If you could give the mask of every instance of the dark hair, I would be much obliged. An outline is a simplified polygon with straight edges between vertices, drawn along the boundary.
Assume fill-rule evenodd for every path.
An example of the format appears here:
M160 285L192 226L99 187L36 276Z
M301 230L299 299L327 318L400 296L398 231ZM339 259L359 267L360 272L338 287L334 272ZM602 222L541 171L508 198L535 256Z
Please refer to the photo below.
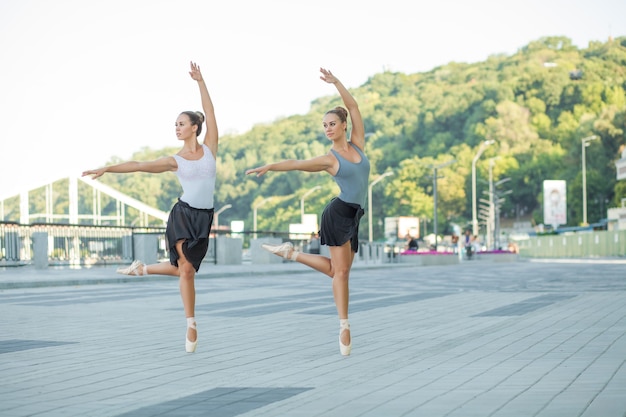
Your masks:
M338 106L326 112L326 114L334 114L338 116L341 122L347 122L348 113L346 109L340 106ZM346 129L347 131L347 126Z
M192 127L194 125L198 126L197 127L196 136L200 135L202 130L202 126L204 122L205 118L202 112L196 111L184 111L180 114L184 114L188 116L191 122Z

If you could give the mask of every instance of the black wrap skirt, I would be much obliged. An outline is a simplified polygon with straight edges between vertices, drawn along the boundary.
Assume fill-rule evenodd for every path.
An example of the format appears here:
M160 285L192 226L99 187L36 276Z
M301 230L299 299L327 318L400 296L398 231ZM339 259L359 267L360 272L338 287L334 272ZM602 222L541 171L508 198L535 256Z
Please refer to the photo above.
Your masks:
M321 244L331 246L341 246L350 240L351 244L351 248L354 253L358 252L358 231L360 219L364 215L364 211L358 204L348 203L343 201L335 196L325 208L321 216L320 235L320 240Z
M214 213L214 209L200 209L194 208L179 199L170 212L166 228L166 240L171 264L178 267L178 263L179 255L176 249L176 243L181 240L185 240L182 246L183 253L186 258L194 267L197 272L208 250L209 236L213 220Z

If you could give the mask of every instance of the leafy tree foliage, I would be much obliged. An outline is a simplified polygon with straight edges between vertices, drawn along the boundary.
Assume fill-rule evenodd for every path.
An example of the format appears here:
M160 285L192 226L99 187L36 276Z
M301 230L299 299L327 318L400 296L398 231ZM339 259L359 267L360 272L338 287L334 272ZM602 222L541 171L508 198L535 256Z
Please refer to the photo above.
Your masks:
M483 197L490 170L494 181L510 178L503 187L510 189L502 208L502 218L543 223L542 182L557 179L568 181L568 225L578 225L582 220L581 186L582 138L592 135L599 136L586 150L589 222L604 219L607 207L619 205L626 196L625 180L617 183L614 164L626 142L626 38L591 43L587 48L579 49L566 37L546 37L533 41L510 56L494 55L481 63L449 63L423 73L409 74L385 72L372 75L364 84L352 91L359 103L367 132L366 151L372 163L371 180L390 169L396 173L372 189L375 238L383 237L378 220L388 216L414 216L433 219L433 166L452 159L457 162L441 170L438 185L439 230L444 230L449 222L470 225L472 200L471 165L482 141L493 139L497 143L487 148L477 163L477 196ZM328 152L329 142L324 136L321 123L324 112L342 103L338 96L325 96L312 101L309 113L282 118L270 124L258 125L242 135L226 135L221 138L218 160L218 178L215 201L216 210L227 203L234 206L220 216L220 225L233 220L244 220L248 230L252 229L253 205L264 198L275 197L258 209L259 230L288 231L288 224L300 222L300 199L307 190L319 185L323 188L306 198L306 213L319 213L338 189L326 173L270 173L260 178L244 176L245 169L284 159L306 159ZM181 191L174 175L104 175L102 181L146 203L167 212ZM154 150L143 148L132 159L146 160L175 153L177 148ZM32 202L31 212L43 211L44 201L40 197ZM81 198L81 211L91 211L92 197ZM361 228L364 238L368 228L365 216ZM115 202L106 202L106 210L115 211ZM67 205L60 197L54 204L61 208ZM18 212L7 203L4 211Z

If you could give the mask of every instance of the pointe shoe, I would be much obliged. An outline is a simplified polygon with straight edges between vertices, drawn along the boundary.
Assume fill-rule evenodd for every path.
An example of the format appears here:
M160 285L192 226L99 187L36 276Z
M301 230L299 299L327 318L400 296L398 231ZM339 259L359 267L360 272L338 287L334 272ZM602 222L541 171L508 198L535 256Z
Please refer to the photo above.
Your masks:
M191 353L195 352L197 345L197 334L196 336L196 340L192 343L186 336L185 345L185 349L187 353ZM196 324L194 321L194 323L188 326L188 328L192 328L192 329L196 330Z
M339 342L340 351L343 356L347 356L350 355L352 346L352 340L350 336L350 342L348 345L344 345L341 340L341 334L342 334L344 330L350 330L350 325L347 323L340 325Z
M295 261L299 253L298 251L294 250L293 244L290 242L285 242L279 245L261 244L262 248L276 255L290 260Z
M140 276L143 275L143 271L144 265L142 261L136 260L131 263L131 265L125 268L119 268L115 271L118 273L126 275Z

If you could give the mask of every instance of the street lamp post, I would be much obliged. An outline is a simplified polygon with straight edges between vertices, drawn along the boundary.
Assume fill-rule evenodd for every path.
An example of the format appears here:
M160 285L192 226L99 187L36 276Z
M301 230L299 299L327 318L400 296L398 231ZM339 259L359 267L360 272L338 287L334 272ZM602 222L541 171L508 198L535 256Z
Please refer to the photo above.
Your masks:
M373 235L372 212L372 189L374 185L383 179L388 176L393 175L393 172L390 171L382 174L378 177L369 185L368 190L368 219L369 233L368 237L370 242L374 241L373 240Z
M489 249L494 249L493 243L495 242L495 215L496 217L495 208L494 190L493 173L493 169L495 162L500 157L494 157L489 159L489 210L490 214L488 231L489 230L487 242L488 242L487 247Z
M487 147L496 141L492 139L490 140L486 140L481 143L477 152L472 162L472 227L473 235L478 235L478 229L476 193L476 162Z
M304 217L305 213L304 206L304 201L306 197L317 190L321 189L321 185L320 187L319 185L312 188L305 193L302 197L300 202L301 212L301 223L304 224Z
M219 209L219 210L215 212L214 216L215 220L215 230L217 231L219 228L219 215L224 211L227 209L232 207L232 205L231 204L227 204Z
M437 231L438 226L437 221L438 223L437 208L437 181L438 177L437 170L456 162L456 160L452 160L438 165L433 166L433 188L434 210L433 217L435 241L435 251L437 251L438 239Z
M258 238L257 237L257 209L267 202L271 200L272 198L271 196L260 201L256 204L253 207L253 219L254 239Z
M587 224L587 204L586 169L586 147L589 146L589 142L598 138L597 136L593 135L582 139L582 180L583 186L582 184L583 202L583 225L586 226Z

